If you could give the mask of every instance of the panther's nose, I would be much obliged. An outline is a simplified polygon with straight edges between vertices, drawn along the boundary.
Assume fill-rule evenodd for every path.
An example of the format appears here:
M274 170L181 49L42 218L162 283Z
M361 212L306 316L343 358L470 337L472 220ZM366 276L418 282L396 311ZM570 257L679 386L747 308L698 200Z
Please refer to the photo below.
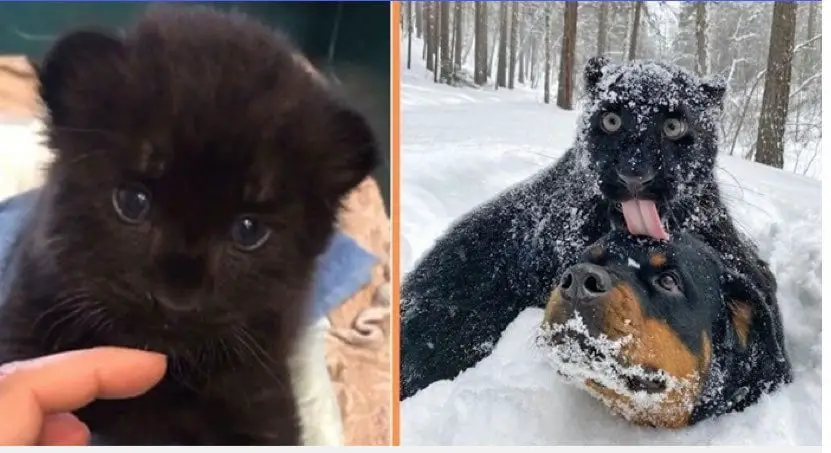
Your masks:
M629 175L618 172L617 176L620 181L627 189L631 194L637 194L652 183L655 178L655 173L648 173L644 175Z
M604 294L611 289L611 278L608 272L601 267L593 264L583 263L571 267L565 271L559 286L562 296L569 301L576 302L594 299Z

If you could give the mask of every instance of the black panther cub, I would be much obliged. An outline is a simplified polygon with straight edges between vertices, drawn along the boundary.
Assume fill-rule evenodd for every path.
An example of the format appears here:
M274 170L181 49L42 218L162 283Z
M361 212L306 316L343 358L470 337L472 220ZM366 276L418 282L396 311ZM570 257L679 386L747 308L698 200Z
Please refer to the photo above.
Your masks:
M775 317L779 318L775 279L751 242L737 231L721 198L714 171L718 147L717 121L726 87L716 80L704 80L677 66L645 61L612 64L600 56L590 60L584 71L586 98L574 145L557 163L473 210L450 228L407 276L402 286L401 391L402 399L438 380L452 378L484 357L516 314L530 306L542 306L554 282L565 267L572 264L581 251L609 231L615 223L624 222L631 233L665 239L669 232L684 231L694 233L717 251L727 267L747 277L764 295Z
M288 364L310 312L316 263L334 234L341 200L376 167L380 147L363 115L311 70L298 50L285 36L250 17L200 7L152 6L122 35L97 30L73 31L55 41L38 70L41 97L48 111L45 139L54 156L34 206L12 248L0 287L0 363L104 344L159 351L168 356L168 373L159 385L137 399L96 401L75 413L97 436L118 445L298 445L301 441L301 422Z

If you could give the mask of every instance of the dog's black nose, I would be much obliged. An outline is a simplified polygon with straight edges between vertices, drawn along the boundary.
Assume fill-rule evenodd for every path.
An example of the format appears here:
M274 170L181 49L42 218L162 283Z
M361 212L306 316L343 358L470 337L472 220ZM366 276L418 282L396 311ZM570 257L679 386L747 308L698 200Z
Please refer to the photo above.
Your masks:
M587 263L583 263L571 267L565 271L560 283L560 290L563 297L571 301L594 299L604 294L611 289L611 278L609 274L606 270L599 266Z
M650 173L643 175L630 175L618 172L617 176L620 181L627 189L631 194L637 194L652 183L655 178L655 173Z

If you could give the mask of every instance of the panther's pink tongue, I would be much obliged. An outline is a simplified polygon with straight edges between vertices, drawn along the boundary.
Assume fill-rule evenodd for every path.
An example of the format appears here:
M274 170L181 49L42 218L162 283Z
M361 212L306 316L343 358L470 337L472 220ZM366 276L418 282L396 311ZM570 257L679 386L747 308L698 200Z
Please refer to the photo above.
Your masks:
M633 199L621 204L621 209L628 229L631 235L648 236L661 240L667 240L669 237L662 224L654 201Z

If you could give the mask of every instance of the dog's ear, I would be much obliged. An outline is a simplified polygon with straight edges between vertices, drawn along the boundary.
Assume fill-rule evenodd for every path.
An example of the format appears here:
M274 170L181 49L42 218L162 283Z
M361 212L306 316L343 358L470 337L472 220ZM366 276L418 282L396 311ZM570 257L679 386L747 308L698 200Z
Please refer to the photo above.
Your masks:
M785 360L785 353L783 345L782 321L778 313L770 305L768 295L762 291L746 276L730 271L723 271L720 279L722 294L727 310L727 314L737 338L741 350L748 346L753 336L766 345L768 352L777 360Z
M726 271L722 273L720 281L722 292L722 296L727 309L727 314L737 338L738 342L742 349L747 346L755 313L753 308L764 302L761 295L745 276L732 272Z

